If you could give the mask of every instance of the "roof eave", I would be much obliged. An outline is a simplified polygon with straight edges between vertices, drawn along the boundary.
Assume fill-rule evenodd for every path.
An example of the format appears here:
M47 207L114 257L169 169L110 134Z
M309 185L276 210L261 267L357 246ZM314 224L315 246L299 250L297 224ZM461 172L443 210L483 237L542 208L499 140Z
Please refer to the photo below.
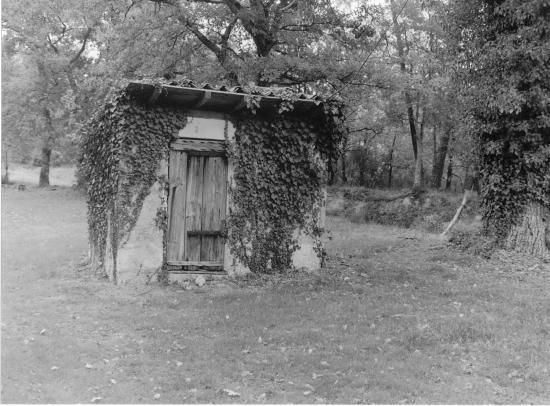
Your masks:
M154 84L146 82L132 81L126 86L126 91L140 102L150 104L158 104L175 106L188 110L196 110L209 111L228 114L239 114L247 109L246 97L251 97L259 101L258 113L277 113L283 99L275 96L240 93L203 88L184 87L160 84ZM315 114L322 113L321 100L295 99L293 103L293 109L289 114Z

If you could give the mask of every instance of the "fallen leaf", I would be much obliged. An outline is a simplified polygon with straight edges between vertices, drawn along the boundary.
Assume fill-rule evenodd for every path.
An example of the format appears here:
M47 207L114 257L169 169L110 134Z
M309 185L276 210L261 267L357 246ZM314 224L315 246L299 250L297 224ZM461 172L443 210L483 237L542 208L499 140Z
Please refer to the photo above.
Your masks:
M51 369L52 370L57 370L60 368L56 366L52 366Z
M92 364L88 363L86 363L85 368L88 369L92 369L94 368Z
M240 395L239 393L234 391L230 389L223 389L222 392L228 396L231 397L240 397Z
M91 400L92 403L97 403L101 401L102 399L102 397L93 397Z
M44 335L46 333L46 329L42 329L39 334L42 335Z
M157 394L154 394L153 398L158 400L159 398L160 400L161 395L159 393L155 393Z
M323 366L327 366L327 368L330 364L326 361L322 360L324 361L322 361L319 363Z
M319 374L313 373L312 375L312 379L316 379L324 376L323 374Z
M115 379L111 379L110 382L112 384L117 384L117 381Z
M304 390L303 395L307 396L311 394L313 392L311 391L305 391Z
M176 366L179 367L183 365L183 362L179 361L176 361Z
M262 343L263 341L261 336L260 336L257 341L259 342L257 343Z

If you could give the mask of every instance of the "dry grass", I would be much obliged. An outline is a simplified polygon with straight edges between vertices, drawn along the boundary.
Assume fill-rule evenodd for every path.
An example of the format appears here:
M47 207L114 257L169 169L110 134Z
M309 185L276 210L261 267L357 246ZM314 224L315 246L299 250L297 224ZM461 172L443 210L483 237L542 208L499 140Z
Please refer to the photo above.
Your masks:
M320 274L299 274L223 283L187 291L175 287L141 286L114 287L77 270L77 260L86 248L83 198L69 190L43 191L2 188L2 402L89 403L94 396L107 403L451 403L548 403L550 399L550 271L528 258L509 257L487 261L449 249L436 237L419 231L352 223L339 218L328 218L332 236L328 244L330 263ZM236 391L241 396L232 398L223 389Z

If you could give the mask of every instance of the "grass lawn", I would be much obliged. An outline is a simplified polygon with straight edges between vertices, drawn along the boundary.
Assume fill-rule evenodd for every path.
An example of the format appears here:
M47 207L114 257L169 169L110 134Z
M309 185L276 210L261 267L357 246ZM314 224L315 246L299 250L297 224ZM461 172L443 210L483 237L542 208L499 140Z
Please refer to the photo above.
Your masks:
M336 216L327 219L332 238L326 242L331 260L321 273L221 282L189 290L172 287L127 285L115 287L90 275L77 266L86 250L85 206L82 196L67 188L19 191L14 187L2 187L2 399L4 403L128 403L550 403L550 270L548 264L501 253L489 261L449 249L434 236L416 231L366 224L353 224Z

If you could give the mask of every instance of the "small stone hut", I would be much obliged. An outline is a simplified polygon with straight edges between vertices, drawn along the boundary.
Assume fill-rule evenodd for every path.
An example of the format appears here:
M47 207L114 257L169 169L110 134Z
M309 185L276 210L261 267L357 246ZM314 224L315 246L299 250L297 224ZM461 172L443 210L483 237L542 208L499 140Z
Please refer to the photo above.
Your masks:
M343 135L340 103L292 92L288 89L197 86L191 82L154 83L146 82L129 82L125 88L113 94L84 129L79 173L87 187L90 263L115 281L127 281L156 273L165 280L174 281L199 273L207 275L233 275L248 272L266 272L294 268L316 269L322 266L324 252L321 237L324 220L324 198L327 162L334 160Z

